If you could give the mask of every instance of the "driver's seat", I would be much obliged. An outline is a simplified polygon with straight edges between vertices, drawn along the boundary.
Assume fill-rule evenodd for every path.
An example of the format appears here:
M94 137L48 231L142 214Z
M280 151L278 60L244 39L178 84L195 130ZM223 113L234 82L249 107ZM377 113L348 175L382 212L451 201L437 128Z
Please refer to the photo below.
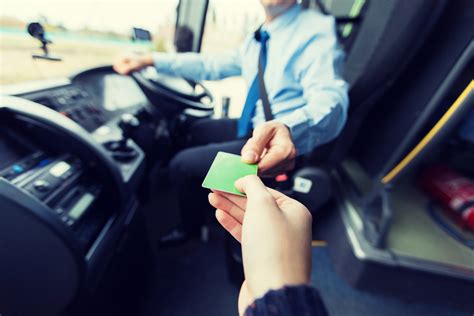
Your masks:
M342 30L346 24L351 23L352 32L345 34L341 34L341 43L345 46L347 53L347 58L344 77L350 84L349 96L350 102L348 121L340 136L333 142L318 148L305 158L304 164L313 166L311 170L307 169L295 171L295 182L293 195L314 211L331 197L331 185L327 171L338 163L347 153L357 134L363 120L371 109L395 82L413 58L433 28L447 2L446 0L433 1L429 0L387 0L383 1L373 0L353 0L353 6L363 4L358 10L359 16L335 17ZM314 0L323 12L341 11L341 6L347 6L347 1L341 0L330 1L331 7L325 7L323 0ZM314 183L313 188L326 188L317 194L312 190L298 189L301 177L305 178Z

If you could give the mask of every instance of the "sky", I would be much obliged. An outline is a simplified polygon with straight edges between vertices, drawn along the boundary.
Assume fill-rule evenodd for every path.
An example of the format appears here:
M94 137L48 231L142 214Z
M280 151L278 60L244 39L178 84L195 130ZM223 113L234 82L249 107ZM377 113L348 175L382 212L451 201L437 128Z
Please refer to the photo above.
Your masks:
M0 14L18 18L26 22L37 21L40 15L46 16L49 22L55 24L60 23L71 29L80 29L86 27L108 31L127 32L133 26L145 28L153 32L159 25L174 23L177 0L0 0ZM224 14L238 15L245 12L262 10L258 0L211 0L211 5Z

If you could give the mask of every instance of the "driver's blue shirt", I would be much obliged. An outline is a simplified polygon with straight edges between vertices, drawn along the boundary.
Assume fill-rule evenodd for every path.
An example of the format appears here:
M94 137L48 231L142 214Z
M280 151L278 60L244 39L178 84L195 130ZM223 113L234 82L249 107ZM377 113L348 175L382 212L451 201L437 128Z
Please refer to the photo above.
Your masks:
M270 37L267 49L267 64L264 76L265 84L275 120L283 123L290 128L298 154L304 154L336 137L340 132L346 120L348 106L347 83L341 78L344 55L338 44L333 17L324 15L314 10L303 10L299 5L295 5L280 16L264 26ZM239 49L219 55L210 55L194 53L171 54L165 53L155 53L154 60L157 70L162 73L197 80L217 80L233 76L243 76L249 88L257 75L260 44L251 33ZM254 128L265 122L261 101L259 100L252 120Z

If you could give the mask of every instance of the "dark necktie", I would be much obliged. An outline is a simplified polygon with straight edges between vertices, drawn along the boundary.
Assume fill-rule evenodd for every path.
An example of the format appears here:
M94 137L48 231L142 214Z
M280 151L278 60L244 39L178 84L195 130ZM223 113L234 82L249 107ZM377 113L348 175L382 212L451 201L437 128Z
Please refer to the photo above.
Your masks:
M256 104L260 97L260 93L258 72L250 87L248 93L243 110L241 117L238 122L237 135L238 138L242 138L246 136L250 133L251 127L251 122L255 112ZM264 71L266 66L267 52L266 44L269 38L269 36L267 32L260 30L257 38L260 42L261 46L259 57L259 71Z

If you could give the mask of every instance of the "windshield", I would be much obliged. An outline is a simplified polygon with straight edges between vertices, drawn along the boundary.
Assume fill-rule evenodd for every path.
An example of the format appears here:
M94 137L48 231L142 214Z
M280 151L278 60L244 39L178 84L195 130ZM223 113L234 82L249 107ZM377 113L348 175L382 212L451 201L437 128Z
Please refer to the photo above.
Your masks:
M172 50L178 0L82 0L78 1L68 0L2 0L2 9L0 15L0 84L4 84L66 76L82 69L111 63L120 55L128 52L165 51ZM27 34L27 25L31 22L40 22L46 31L46 38L53 42L48 46L50 57L61 58L61 62L32 58L33 54L42 55L40 41ZM148 30L153 34L152 41L132 41L132 31L134 27Z
M68 76L74 73L88 68L112 63L118 56L129 53L140 53L153 51L174 52L173 42L175 31L178 0L22 0L1 0L2 8L0 15L0 85ZM202 46L203 51L215 53L237 47L246 34L261 23L263 13L258 0L210 0ZM48 47L50 57L62 59L60 61L53 61L40 58L31 58L35 55L42 55L41 42L28 34L27 27L30 22L40 22L46 31L46 38L52 42ZM145 29L151 33L151 41L132 40L133 28Z

